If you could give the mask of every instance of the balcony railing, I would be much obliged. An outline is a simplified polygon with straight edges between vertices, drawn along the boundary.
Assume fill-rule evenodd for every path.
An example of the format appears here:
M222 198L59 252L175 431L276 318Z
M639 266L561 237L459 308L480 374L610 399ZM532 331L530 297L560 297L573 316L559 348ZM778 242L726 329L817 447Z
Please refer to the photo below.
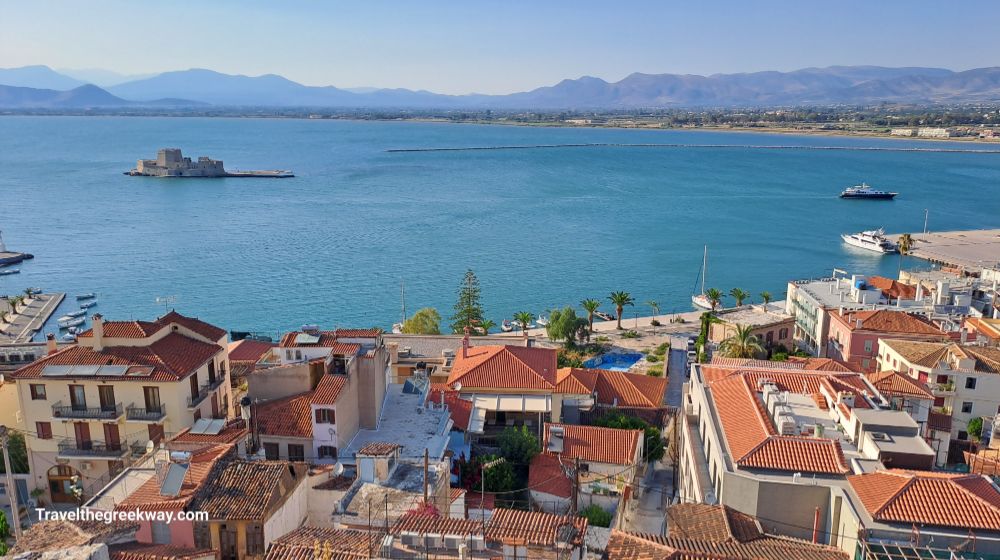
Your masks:
M955 387L954 383L949 381L945 383L929 383L930 388L933 395L938 396L946 396L955 394Z
M215 389L222 385L225 380L226 376L226 371L221 371L216 373L216 377L214 381L210 381L207 386L210 391Z
M132 406L127 407L126 412L126 418L128 421L149 422L158 422L164 419L166 415L164 405L156 407L145 408Z
M130 452L130 447L128 443L124 442L109 444L99 441L77 442L66 441L58 443L58 457L63 458L120 458Z
M53 417L67 419L107 420L114 421L120 418L123 414L123 405L119 403L111 407L83 407L68 405L63 405L60 401L52 406L52 411Z

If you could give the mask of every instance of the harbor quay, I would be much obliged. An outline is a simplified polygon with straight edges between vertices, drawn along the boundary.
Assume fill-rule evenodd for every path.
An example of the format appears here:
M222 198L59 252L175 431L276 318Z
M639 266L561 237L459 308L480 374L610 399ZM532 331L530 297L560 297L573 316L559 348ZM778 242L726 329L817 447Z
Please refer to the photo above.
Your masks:
M955 231L919 233L910 234L913 244L907 255L919 258L946 267L973 273L984 268L994 268L1000 266L1000 229L978 229ZM903 233L886 236L890 239L898 239Z
M0 325L0 341L7 343L24 343L32 341L35 334L39 332L65 298L65 293L33 293L15 313L10 309L8 301L0 301L0 311L10 312L11 322Z

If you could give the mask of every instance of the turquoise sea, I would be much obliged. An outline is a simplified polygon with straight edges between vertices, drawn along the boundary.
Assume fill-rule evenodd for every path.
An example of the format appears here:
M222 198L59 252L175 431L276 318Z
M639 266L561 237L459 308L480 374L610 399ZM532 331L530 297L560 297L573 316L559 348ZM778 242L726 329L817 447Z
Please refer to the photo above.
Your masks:
M895 274L899 259L860 252L842 245L839 233L884 226L888 232L920 231L928 208L931 230L1000 227L1000 154L726 148L601 147L431 152L386 152L395 148L602 143L659 143L872 147L989 147L901 140L686 131L571 129L322 120L8 116L0 118L0 227L10 248L35 254L18 275L0 277L0 293L18 292L29 286L72 293L97 291L100 311L112 319L151 318L164 311L157 296L175 296L171 306L229 329L275 332L314 322L324 327L390 325L400 317L399 281L405 280L407 311L434 305L447 318L464 271L470 267L479 275L487 315L498 322L521 309L538 313L588 297L603 298L612 290L629 290L639 302L656 299L665 311L686 310L706 243L709 247L708 284L727 291L736 285L756 294L765 289L782 298L788 279L828 275L834 267L864 273ZM293 179L168 180L125 176L121 173L163 146L182 147L186 155L222 158L229 169L288 168L298 175ZM902 193L895 201L844 201L835 196L845 187L863 181ZM649 313L642 305L626 314ZM77 305L71 296L61 311Z

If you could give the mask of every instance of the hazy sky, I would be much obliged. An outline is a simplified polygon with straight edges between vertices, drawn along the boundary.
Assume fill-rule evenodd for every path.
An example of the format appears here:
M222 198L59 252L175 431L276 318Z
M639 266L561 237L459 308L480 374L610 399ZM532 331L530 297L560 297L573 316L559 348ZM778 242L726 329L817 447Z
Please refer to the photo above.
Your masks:
M504 93L524 90L588 74L614 82L633 72L711 74L835 65L936 66L959 70L1000 64L995 25L1000 18L999 1L851 0L766 0L628 1L624 0L378 1L335 2L315 0L88 1L29 0L0 2L0 68L43 63L54 68L103 68L131 75L197 67L251 75L276 73L309 85L401 87L451 93Z

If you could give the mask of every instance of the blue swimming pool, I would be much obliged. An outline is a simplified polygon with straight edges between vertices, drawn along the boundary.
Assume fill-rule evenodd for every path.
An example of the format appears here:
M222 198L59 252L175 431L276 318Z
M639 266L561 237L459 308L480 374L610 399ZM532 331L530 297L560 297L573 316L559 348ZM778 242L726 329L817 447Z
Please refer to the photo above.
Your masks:
M627 371L636 363L644 357L642 353L610 353L594 357L584 362L584 367L594 369L603 369L617 371Z

